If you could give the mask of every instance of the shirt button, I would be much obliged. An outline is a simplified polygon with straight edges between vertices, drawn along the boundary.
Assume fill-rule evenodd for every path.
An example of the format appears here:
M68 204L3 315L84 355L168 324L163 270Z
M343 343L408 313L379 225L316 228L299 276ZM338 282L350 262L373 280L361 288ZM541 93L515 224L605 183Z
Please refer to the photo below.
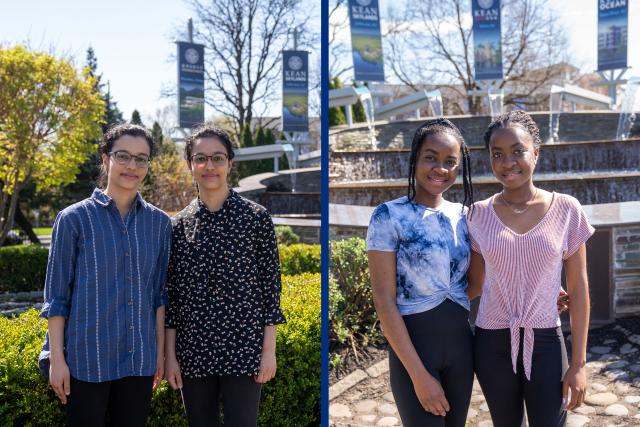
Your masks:
M133 303L133 301L131 300L130 301L129 299L128 304L130 307Z
M123 228L122 231L123 234L127 234L127 232L126 228Z
M133 349L132 351L132 348L129 348L128 352L131 353L132 353Z
M129 252L127 251L123 254L127 257L129 256Z
M131 330L133 330L133 325L130 325L129 328Z

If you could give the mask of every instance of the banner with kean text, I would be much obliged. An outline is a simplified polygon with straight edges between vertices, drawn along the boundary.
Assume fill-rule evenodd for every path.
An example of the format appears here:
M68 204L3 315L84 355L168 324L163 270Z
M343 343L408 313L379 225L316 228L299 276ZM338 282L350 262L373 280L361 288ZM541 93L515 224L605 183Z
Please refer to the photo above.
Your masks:
M472 0L473 31L474 49L475 80L499 80L503 78L502 63L501 22L501 17L500 0Z
M285 132L308 132L308 52L304 51L283 51L283 97L282 130Z
M352 50L354 69L354 77L356 81L384 81L384 66L380 24L378 0L348 0L351 35Z
M178 98L179 120L179 127L184 128L191 128L204 122L204 46L202 45L185 42L178 42Z
M598 71L627 68L627 63L628 20L628 0L598 0Z

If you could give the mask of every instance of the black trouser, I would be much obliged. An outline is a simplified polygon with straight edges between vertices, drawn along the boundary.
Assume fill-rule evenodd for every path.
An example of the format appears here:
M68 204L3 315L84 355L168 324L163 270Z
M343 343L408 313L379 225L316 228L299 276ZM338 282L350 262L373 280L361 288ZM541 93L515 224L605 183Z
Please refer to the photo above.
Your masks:
M494 427L510 427L519 426L523 423L525 403L529 427L547 427L564 426L566 421L566 412L562 406L562 380L567 368L567 357L561 327L534 329L534 343L530 381L525 376L522 358L524 328L520 330L520 345L517 363L517 373L513 373L510 345L511 340L509 329L489 330L475 327L475 371L489 407Z
M255 382L253 376L212 376L210 377L192 379L183 378L182 394L189 425L193 427L206 426L220 426L220 402L222 403L225 426L234 427L257 427L257 421L261 390L261 384Z
M66 409L68 426L103 426L108 413L109 425L118 426L144 426L150 411L152 392L153 376L144 376L142 377L127 377L116 380L94 383L81 381L71 377L70 388L70 394L67 401Z
M411 340L427 371L440 382L450 407L445 417L435 415L426 411L417 398L412 381L403 365L390 347L389 349L389 360L391 388L404 427L429 427L433 426L460 427L465 425L472 390L473 374L472 337L468 320L469 312L459 305L447 299L437 307L422 313L403 316Z

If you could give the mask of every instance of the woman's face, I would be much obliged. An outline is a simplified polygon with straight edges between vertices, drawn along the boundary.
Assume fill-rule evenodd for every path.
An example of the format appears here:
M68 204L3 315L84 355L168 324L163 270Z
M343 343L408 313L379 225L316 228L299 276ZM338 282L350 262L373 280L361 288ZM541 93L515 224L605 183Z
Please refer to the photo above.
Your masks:
M214 191L222 188L226 188L227 182L227 177L234 162L228 159L228 154L224 145L218 138L212 137L198 138L193 144L191 158L188 164L195 180L200 190Z
M417 191L423 191L434 196L441 194L453 185L460 169L461 144L453 135L446 133L429 135L420 148L416 162L415 174L416 178Z
M521 126L516 125L503 128L499 128L493 132L489 142L489 149L493 174L504 187L510 189L518 188L531 180L535 168L539 153L539 147L535 146L532 136Z
M107 180L109 188L113 189L118 188L129 191L137 191L148 171L149 164L150 150L149 144L145 138L136 136L124 135L115 141L111 149L110 153L102 154L102 161L108 176Z

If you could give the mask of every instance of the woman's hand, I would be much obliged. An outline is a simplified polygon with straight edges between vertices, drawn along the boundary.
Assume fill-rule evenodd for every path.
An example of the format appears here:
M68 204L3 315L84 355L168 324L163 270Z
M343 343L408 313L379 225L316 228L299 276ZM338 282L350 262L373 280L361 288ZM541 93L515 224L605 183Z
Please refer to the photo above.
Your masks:
M265 383L272 379L275 375L277 367L275 351L263 350L261 357L259 371L258 375L254 375L254 380L258 383Z
M67 397L70 393L70 374L68 366L64 359L54 361L53 359L50 360L49 377L49 382L56 394L63 404L67 404Z
M175 355L165 358L164 370L165 376L171 387L174 390L182 389L183 384L182 383L180 367Z
M568 293L563 289L561 288L558 296L557 303L557 309L559 314L565 311L569 310L570 300Z
M435 415L442 416L446 415L450 408L441 385L438 380L427 372L424 373L426 374L416 381L413 381L414 389L419 400L425 410Z
M572 410L580 406L583 402L586 396L587 385L586 370L585 365L579 366L570 366L565 375L563 381L563 402L566 406L566 410ZM571 399L569 402L568 398L569 390L571 391Z
M160 384L164 376L165 367L164 352L158 351L157 359L156 364L156 371L154 376L152 389L154 392Z

